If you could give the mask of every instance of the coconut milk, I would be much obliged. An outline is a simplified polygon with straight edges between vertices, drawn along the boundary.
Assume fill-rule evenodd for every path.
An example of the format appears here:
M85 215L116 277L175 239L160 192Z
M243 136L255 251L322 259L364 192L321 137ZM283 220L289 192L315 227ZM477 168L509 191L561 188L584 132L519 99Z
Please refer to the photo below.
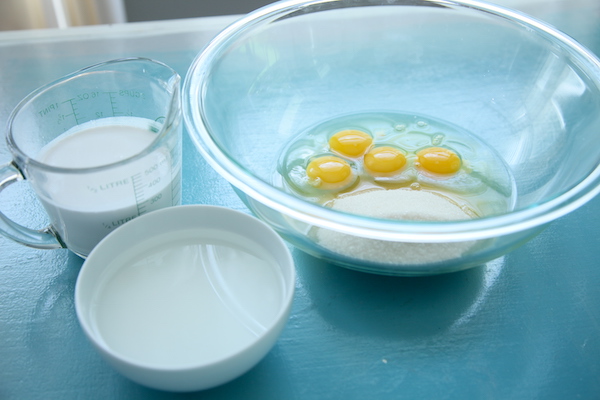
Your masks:
M50 217L52 225L70 249L79 255L87 255L100 240L115 228L136 217L152 210L180 203L180 167L171 150L165 146L129 161L124 161L141 153L155 140L159 126L151 120L131 117L118 117L92 121L73 128L44 147L36 159L47 165L70 169L59 173L45 172L43 176L34 176L30 178L43 205ZM117 163L121 164L94 170L88 168L107 166ZM85 168L89 169L84 172L76 170Z

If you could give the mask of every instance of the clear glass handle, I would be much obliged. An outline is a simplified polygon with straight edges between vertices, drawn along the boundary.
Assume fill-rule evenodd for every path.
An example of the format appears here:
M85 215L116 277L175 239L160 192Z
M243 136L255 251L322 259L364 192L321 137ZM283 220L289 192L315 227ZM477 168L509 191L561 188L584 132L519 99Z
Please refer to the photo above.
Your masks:
M55 249L64 247L59 238L55 235L50 227L39 230L30 229L14 222L0 212L0 233L17 242L30 247L42 249ZM0 191L12 183L25 179L18 167L12 162L0 166Z

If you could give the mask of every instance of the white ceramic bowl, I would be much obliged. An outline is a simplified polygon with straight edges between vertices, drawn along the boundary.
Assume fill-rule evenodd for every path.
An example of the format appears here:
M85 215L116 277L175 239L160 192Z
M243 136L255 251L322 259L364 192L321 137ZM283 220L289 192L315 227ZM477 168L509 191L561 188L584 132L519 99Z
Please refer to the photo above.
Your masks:
M278 235L266 224L249 215L221 207L195 205L173 207L149 213L125 224L102 240L85 261L78 277L75 293L75 306L80 323L86 335L106 361L126 377L145 386L168 391L195 391L217 386L238 377L259 362L275 344L289 316L294 292L295 270L289 249Z

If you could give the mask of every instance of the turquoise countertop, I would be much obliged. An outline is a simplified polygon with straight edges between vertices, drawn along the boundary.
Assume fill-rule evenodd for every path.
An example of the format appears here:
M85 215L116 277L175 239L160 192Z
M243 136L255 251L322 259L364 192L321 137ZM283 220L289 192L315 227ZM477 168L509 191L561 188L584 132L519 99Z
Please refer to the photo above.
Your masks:
M75 281L83 260L65 250L46 251L27 248L0 236L0 399L307 399L600 399L600 196L586 205L550 225L544 232L517 250L486 265L463 272L423 278L394 278L365 274L327 264L293 249L297 269L296 295L290 319L276 346L254 369L228 384L204 392L177 394L156 391L134 384L111 369L94 350L77 323L73 302ZM195 55L218 31L237 18L230 16L57 30L0 32L0 123L4 126L12 108L33 89L77 69L100 61L127 56L143 56L163 61L184 76ZM500 2L551 23L600 55L600 3L596 0L504 1ZM220 205L247 211L228 184L207 165L184 134L183 202ZM46 223L44 213L24 181L10 186L0 194L0 208L5 214L30 227L42 228ZM3 140L0 144L0 163L10 160Z

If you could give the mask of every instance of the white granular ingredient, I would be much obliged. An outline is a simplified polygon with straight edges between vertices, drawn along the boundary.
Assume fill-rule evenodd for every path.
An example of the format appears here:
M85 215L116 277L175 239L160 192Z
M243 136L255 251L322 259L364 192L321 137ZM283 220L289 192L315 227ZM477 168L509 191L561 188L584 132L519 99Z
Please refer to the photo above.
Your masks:
M445 221L470 219L472 217L458 205L448 198L428 191L407 189L397 189L395 190L377 190L364 192L334 200L330 205L333 209L349 213L371 217L387 219L425 221ZM315 233L318 243L334 252L356 259L388 264L423 264L453 259L459 257L466 251L473 246L474 242L426 243L393 242L354 236L322 228L318 228Z

